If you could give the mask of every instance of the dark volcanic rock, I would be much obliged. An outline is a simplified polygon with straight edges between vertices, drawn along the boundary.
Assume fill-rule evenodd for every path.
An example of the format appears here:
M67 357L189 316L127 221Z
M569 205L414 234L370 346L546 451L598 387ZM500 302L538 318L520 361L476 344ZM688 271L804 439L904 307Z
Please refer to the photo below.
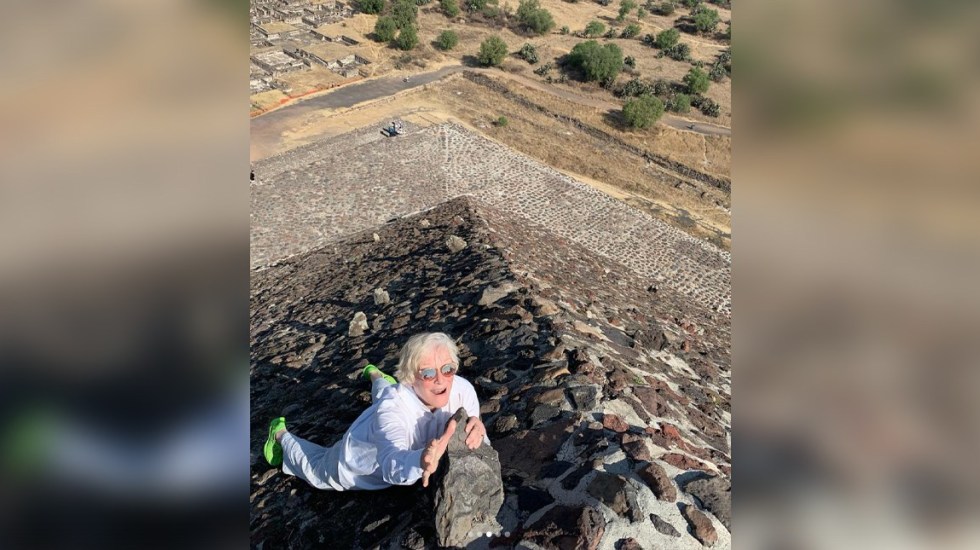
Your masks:
M587 493L591 495L614 511L618 515L622 517L628 517L633 521L637 521L641 516L637 501L635 490L622 476L615 475L600 471L595 478L589 483L586 489Z
M643 546L639 544L637 540L631 537L617 541L616 548L618 550L644 550Z
M696 497L708 511L712 512L729 531L731 530L731 482L723 477L706 478L697 479L688 483L683 487L684 491Z
M446 454L437 471L442 473L436 479L435 504L435 523L438 543L443 546L464 546L483 533L470 533L474 527L496 522L495 518L504 500L503 487L497 453L490 445L484 444L474 451L465 446L466 432L462 429L469 415L461 407L453 417L457 422L458 427L450 440Z
M676 489L672 481L662 466L655 462L652 462L639 469L637 473L642 480L647 484L659 500L669 502L674 502L677 497Z
M651 513L649 517L657 531L668 536L675 537L680 537L681 533L672 525L655 514Z
M570 429L573 423L572 419L559 419L549 424L538 427L532 431L522 431L506 437L498 441L494 444L499 453L501 463L505 471L516 471L524 476L533 478L537 476L540 469L543 465L552 461L556 453L570 433Z
M575 507L558 505L552 508L533 524L525 528L522 539L526 540L547 548L555 548L563 550L595 550L598 546L605 529L605 522L601 513L596 509L589 507Z
M693 535L705 546L713 546L717 540L717 533L709 518L704 513L693 506L687 505L683 505L682 514L688 522L691 528Z

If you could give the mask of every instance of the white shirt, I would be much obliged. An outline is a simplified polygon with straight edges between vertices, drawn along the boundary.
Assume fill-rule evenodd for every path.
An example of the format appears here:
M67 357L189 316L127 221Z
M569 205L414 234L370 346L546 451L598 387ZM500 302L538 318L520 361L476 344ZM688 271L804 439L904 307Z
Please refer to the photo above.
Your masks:
M428 442L441 436L447 422L459 407L464 407L469 416L479 417L479 401L471 383L457 375L454 379L447 405L433 412L419 399L412 387L402 384L391 385L383 389L379 398L357 418L338 444L342 445L337 466L337 478L345 489L382 489L392 485L410 485L422 478L423 470L420 466L421 455Z

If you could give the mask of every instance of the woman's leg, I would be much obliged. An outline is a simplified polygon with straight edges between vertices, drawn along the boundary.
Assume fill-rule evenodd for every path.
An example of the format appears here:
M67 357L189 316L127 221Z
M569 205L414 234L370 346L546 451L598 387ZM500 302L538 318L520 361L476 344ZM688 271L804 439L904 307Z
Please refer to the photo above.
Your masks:
M282 471L289 475L293 475L305 481L315 488L327 490L336 490L340 491L344 489L337 479L338 461L342 441L331 447L324 447L295 436L287 432L279 439L283 449L283 458Z

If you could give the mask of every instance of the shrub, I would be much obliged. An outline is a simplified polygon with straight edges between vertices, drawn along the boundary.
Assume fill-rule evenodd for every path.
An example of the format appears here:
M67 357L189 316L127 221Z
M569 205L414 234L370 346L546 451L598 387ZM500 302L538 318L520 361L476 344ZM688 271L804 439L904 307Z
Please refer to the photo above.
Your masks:
M585 28L584 31L585 36L590 37L594 37L602 35L605 30L605 25L599 21L593 20L588 23Z
M647 10L641 7L637 9L637 14L636 14L638 19L643 19L648 14Z
M631 10L632 11L636 6L636 2L633 0L622 0L620 7L618 11L617 21L622 22Z
M413 25L409 25L401 29L395 43L398 48L405 51L411 50L417 46L419 42L417 31Z
M596 0L598 4L602 5L603 6L609 6L612 2L612 0Z
M376 22L374 29L375 39L380 42L389 42L395 38L398 29L394 19L389 16L380 16Z
M701 4L701 0L680 0L681 4L693 10L694 9Z
M642 81L638 78L634 78L629 81L618 91L617 95L620 97L636 97L647 94L651 94L653 90L650 86Z
M663 52L670 58L677 61L690 61L690 52L691 50L689 45L685 43L679 43Z
M482 41L478 55L478 59L481 64L488 66L499 66L507 54L507 45L498 35L493 35Z
M637 24L630 24L621 32L621 37L627 39L632 38L636 36L640 33L641 27Z
M539 0L520 0L516 15L522 26L539 35L545 34L554 28L555 24L554 20L550 12L540 7Z
M707 73L696 67L692 67L688 73L684 76L683 81L690 94L701 94L708 90L710 83Z
M549 62L532 71L536 74L540 76L544 76L554 68L554 63Z
M675 12L676 8L675 4L671 1L665 1L656 7L656 12L661 15L666 16L672 15Z
M667 96L671 94L671 88L670 83L663 79L659 79L654 82L653 89L655 95L660 96Z
M722 65L725 69L728 74L731 75L731 48L727 48L720 53L717 57L717 63Z
M536 50L535 46L529 43L525 43L522 47L518 54L522 58L530 64L536 64L539 60Z
M439 49L446 51L450 50L458 44L459 39L457 33L451 30L443 30L438 36L436 42Z
M490 0L466 0L465 4L468 11L480 11L484 10L487 6L491 4Z
M506 127L508 123L508 119L504 116L499 116L497 120L495 121L495 125L499 127Z
M710 117L718 117L720 114L720 107L717 103L712 100L708 98L702 98L699 107L702 113Z
M626 56L623 61L625 66L628 66L632 68L635 68L636 64L636 59L632 56Z
M692 12L693 16L693 22L695 27L699 33L713 32L720 20L717 10L711 9L700 6Z
M630 127L643 129L651 126L662 116L665 108L663 102L658 98L648 94L627 101L622 110L623 115L626 122Z
M378 14L384 9L384 0L356 0L356 6L358 11L367 14Z
M709 77L712 81L717 82L722 82L727 75L727 72L722 64L716 62L716 63L712 65L709 71Z
M440 0L440 5L445 14L449 17L453 18L459 15L460 11L458 0Z
M656 47L663 50L668 50L679 42L680 33L677 29L671 28L672 29L667 29L657 34L654 43Z
M622 51L616 44L607 44L600 46L594 39L576 44L568 56L569 63L583 70L586 81L599 81L602 85L607 86L613 82L623 67L623 58Z
M689 113L691 106L691 97L686 94L676 94L666 105L667 110L679 113Z
M571 34L570 33L570 28L567 26L562 26L560 30L560 34L565 35Z

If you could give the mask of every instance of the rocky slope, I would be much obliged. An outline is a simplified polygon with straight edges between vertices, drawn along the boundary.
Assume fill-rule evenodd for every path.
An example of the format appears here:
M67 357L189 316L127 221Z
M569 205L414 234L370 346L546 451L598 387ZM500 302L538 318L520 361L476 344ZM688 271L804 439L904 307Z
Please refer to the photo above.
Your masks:
M251 285L252 475L251 539L254 547L434 548L433 491L417 485L378 492L322 493L265 465L260 451L269 418L284 413L292 432L322 444L333 444L369 402L368 386L357 374L368 361L390 372L397 363L397 352L410 335L422 331L445 331L461 342L461 375L474 383L481 401L482 416L501 463L506 501L497 518L504 529L477 544L494 547L589 548L730 547L730 317L701 308L685 297L636 278L633 272L569 241L465 196L253 273ZM357 313L364 313L366 328L351 327Z

